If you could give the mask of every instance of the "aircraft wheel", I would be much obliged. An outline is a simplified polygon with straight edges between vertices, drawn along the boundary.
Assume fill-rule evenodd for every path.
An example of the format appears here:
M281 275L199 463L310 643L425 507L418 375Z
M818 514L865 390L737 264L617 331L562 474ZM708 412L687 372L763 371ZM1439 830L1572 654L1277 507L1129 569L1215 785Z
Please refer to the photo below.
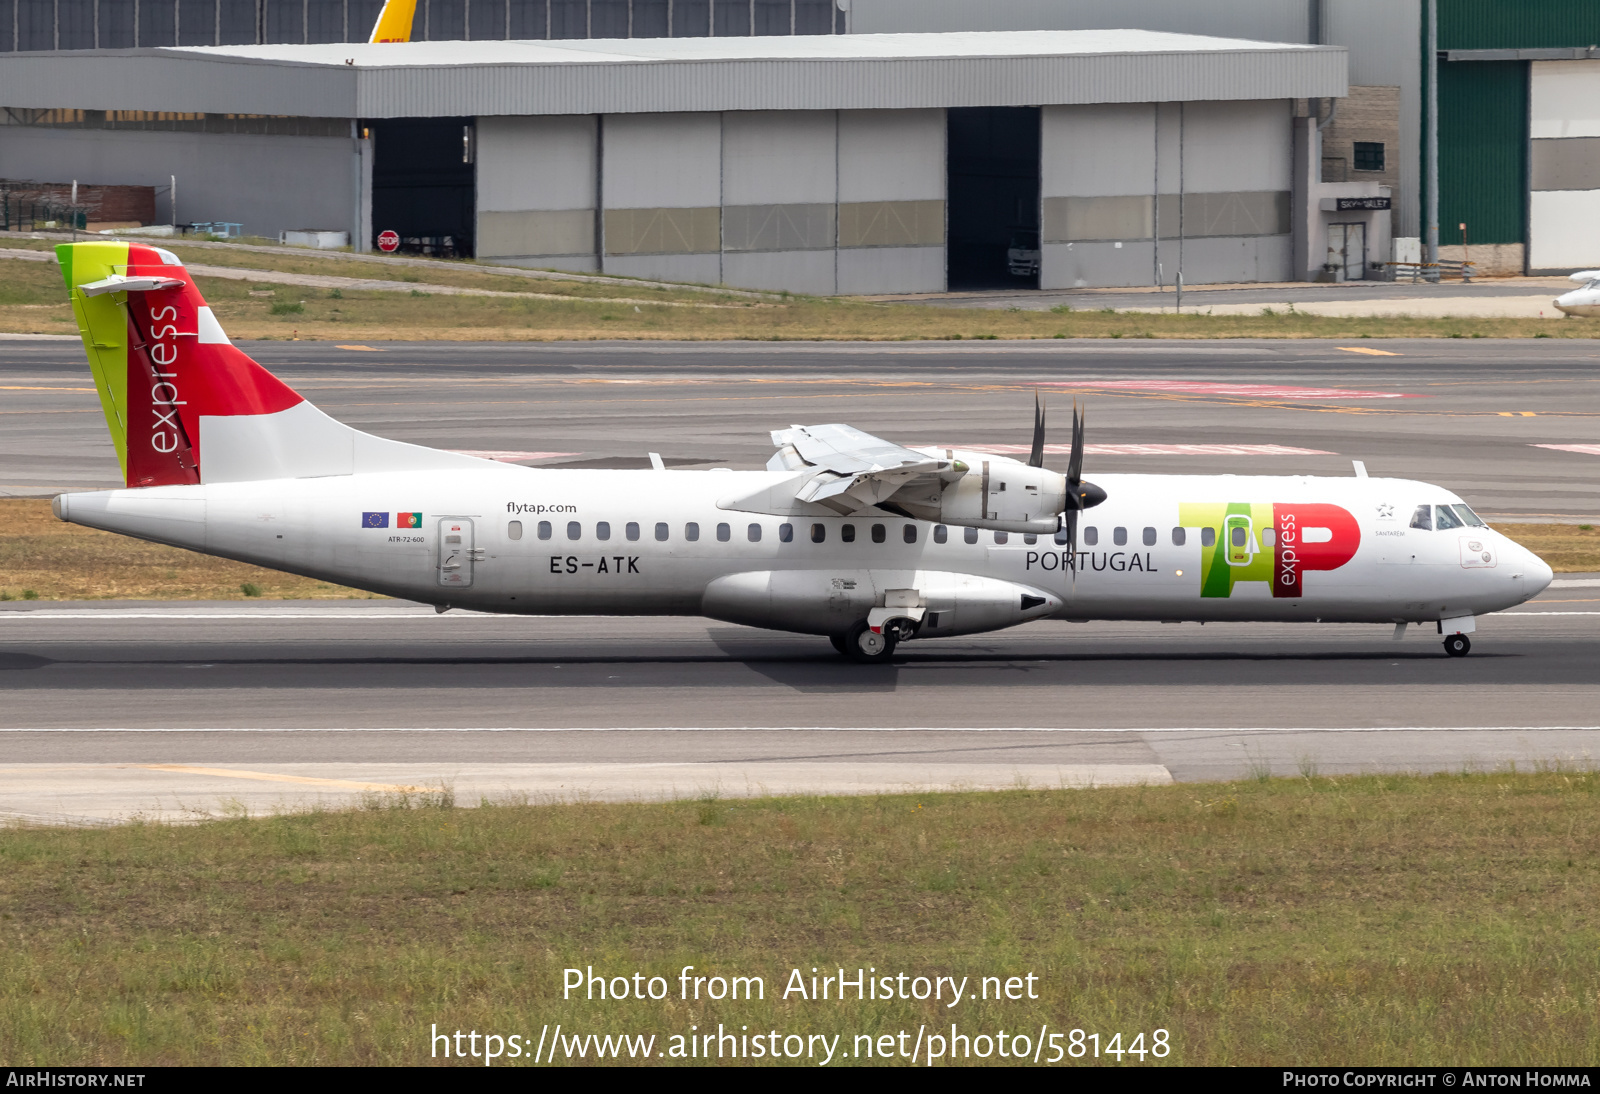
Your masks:
M847 656L859 663L868 664L885 663L893 654L896 643L892 636L872 631L864 620L854 625L843 639Z
M830 643L840 655L849 656L849 649L846 643L846 636L838 634L833 634L828 636Z
M1447 654L1452 657L1464 657L1470 652L1471 644L1467 636L1460 634L1447 636L1443 644Z

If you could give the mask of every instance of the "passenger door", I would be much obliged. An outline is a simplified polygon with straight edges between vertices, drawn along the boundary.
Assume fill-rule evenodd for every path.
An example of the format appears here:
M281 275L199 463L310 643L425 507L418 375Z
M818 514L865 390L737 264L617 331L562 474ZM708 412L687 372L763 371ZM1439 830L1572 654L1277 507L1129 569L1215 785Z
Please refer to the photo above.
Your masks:
M482 553L474 545L474 524L470 518L440 518L438 522L438 560L437 579L439 587L466 588L473 584L474 565Z

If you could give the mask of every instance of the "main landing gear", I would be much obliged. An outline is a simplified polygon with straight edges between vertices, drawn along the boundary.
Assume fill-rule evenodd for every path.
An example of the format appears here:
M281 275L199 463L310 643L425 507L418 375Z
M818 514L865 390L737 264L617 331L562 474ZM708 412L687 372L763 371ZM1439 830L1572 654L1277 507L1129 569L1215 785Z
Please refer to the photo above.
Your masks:
M844 635L830 635L830 641L841 654L859 663L870 664L886 663L892 656L898 640L891 634L874 632L864 620L856 623Z
M1453 634L1446 637L1443 644L1447 654L1452 657L1464 657L1470 652L1471 646L1470 638L1463 634Z

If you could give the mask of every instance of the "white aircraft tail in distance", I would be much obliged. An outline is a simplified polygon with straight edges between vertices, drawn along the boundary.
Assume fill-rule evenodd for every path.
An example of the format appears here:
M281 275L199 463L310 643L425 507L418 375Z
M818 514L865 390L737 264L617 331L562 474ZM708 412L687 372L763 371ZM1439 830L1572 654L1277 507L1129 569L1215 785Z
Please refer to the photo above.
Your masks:
M1538 557L1489 528L1454 493L1403 479L1119 474L1083 481L1084 421L1076 412L1067 473L1044 468L1044 412L1036 408L1033 451L1026 461L958 448L905 448L843 424L795 425L771 434L777 450L763 470L708 471L532 469L375 437L331 419L232 344L181 262L167 251L142 244L96 241L58 246L61 267L127 487L58 496L53 509L64 520L437 606L519 614L690 615L828 637L847 657L869 662L891 657L900 642L991 631L1038 619L1436 624L1452 656L1467 653L1476 616L1525 602L1548 586L1552 571Z

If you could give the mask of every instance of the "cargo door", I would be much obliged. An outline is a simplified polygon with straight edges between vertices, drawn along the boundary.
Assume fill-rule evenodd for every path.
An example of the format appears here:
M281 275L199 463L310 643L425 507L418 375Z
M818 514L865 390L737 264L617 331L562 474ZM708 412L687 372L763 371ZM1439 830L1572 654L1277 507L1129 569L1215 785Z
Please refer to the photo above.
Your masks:
M474 546L474 522L468 518L441 518L438 522L438 562L437 579L439 587L466 588L473 584L474 566L482 552Z

